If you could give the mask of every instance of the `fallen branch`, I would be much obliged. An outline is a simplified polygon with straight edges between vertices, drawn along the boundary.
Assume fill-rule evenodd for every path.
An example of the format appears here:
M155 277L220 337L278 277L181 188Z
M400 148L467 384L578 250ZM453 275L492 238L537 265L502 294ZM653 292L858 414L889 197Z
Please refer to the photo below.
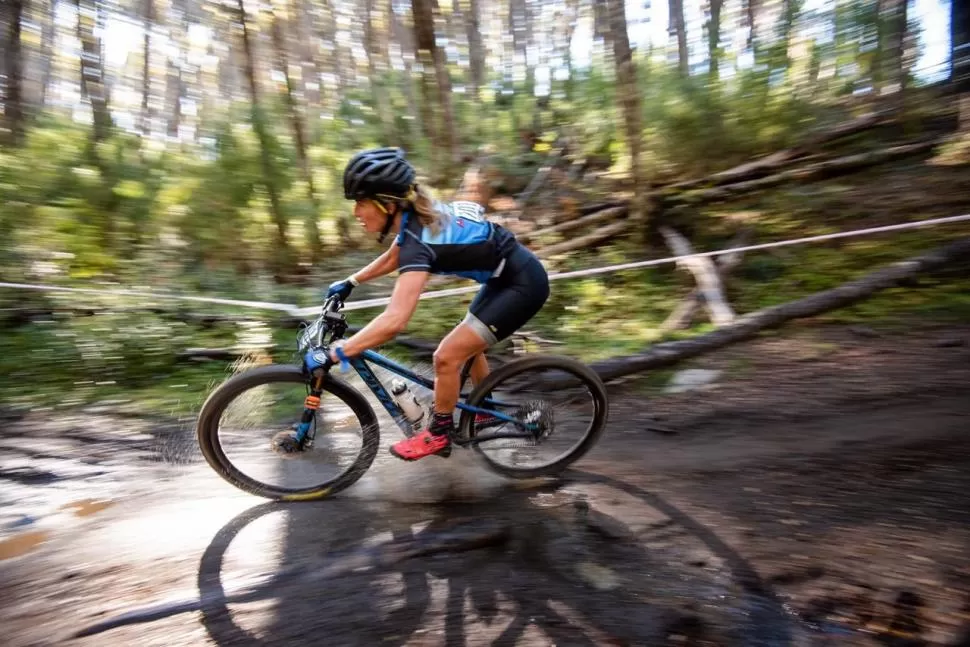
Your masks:
M718 272L710 257L691 256L694 252L688 240L675 230L669 227L662 226L659 230L666 240L668 245L675 255L688 257L677 262L677 266L690 272L694 277L712 321L718 327L730 324L735 319L735 315L723 294L723 290Z
M627 211L627 206L616 206L618 207L609 208L587 215L579 215L572 219L564 221L556 225L526 233L518 235L517 239L521 242L525 243L542 237L547 235L560 234L575 229L615 219L626 215Z
M703 304L703 297L700 291L696 286L680 303L668 317L661 326L661 331L679 330L690 326ZM717 271L722 283L729 273L739 265L743 257L743 252L736 252L717 257L716 261ZM751 229L743 229L729 244L728 249L742 247L747 244L751 234Z
M641 371L670 366L699 355L754 337L763 330L779 327L791 320L811 317L862 301L883 290L895 287L921 273L937 269L955 262L970 259L970 238L964 238L919 256L891 264L856 280L797 300L741 316L730 325L692 339L660 343L652 346L643 353L594 362L590 366L603 380L607 381ZM564 378L544 380L543 389L557 389L569 386L574 381Z
M564 143L549 153L544 164L540 167L527 187L516 197L516 201L520 209L524 208L533 195L541 186L552 170L559 162L562 156L568 148L568 143Z
M540 249L535 252L539 258L546 258L553 255L589 246L607 239L628 229L631 227L630 222L620 221L596 230L584 236L568 241L551 245Z
M703 186L716 186L743 181L767 174L801 158L810 150L839 139L869 129L887 122L890 112L883 111L866 114L812 136L805 142L795 147L783 150L727 170L719 172L704 178L682 182L666 187L671 190L682 191Z
M795 180L804 181L816 179L835 172L842 173L872 166L896 159L921 153L930 150L943 141L935 138L934 140L892 147L885 149L847 156L810 165L754 180L727 185L711 189L687 192L681 195L668 196L667 200L671 203L691 203L708 202L727 199L743 193L751 192Z

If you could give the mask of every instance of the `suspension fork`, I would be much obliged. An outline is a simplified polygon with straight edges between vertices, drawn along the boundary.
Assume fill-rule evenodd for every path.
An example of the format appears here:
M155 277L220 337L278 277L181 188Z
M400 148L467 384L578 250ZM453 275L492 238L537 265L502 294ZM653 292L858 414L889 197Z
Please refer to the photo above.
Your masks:
M321 367L313 371L313 376L310 381L310 392L305 398L303 411L300 422L297 428L296 440L301 449L309 449L313 445L314 435L310 431L318 409L320 405L320 399L323 389L323 384L325 377L325 373Z

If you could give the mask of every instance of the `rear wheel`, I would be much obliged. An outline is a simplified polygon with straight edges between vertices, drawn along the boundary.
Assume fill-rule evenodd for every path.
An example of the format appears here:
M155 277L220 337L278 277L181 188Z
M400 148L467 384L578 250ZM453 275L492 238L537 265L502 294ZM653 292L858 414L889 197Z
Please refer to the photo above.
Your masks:
M359 479L372 464L379 446L379 428L377 418L367 400L353 387L331 376L325 379L321 401L309 431L310 442L301 447L293 440L309 390L305 375L298 366L272 365L258 368L233 376L213 391L200 412L196 436L206 461L225 480L246 492L267 498L285 500L306 500L322 498L347 488Z
M608 418L608 399L605 386L596 373L582 363L567 357L543 355L513 360L491 373L469 396L467 404L501 413L516 419L517 423L508 422L484 428L476 426L474 413L463 410L459 422L459 436L470 439L482 439L473 445L490 468L503 475L515 478L528 478L558 474L587 453L597 441L605 428ZM502 438L483 440L486 436L517 431L530 433L528 438ZM485 402L486 397L498 404L492 405Z

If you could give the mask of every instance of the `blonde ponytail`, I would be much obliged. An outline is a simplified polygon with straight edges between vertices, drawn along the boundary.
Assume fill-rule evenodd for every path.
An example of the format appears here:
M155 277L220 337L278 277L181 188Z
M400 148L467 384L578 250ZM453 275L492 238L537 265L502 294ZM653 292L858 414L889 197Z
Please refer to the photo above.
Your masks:
M444 219L446 216L442 211L438 209L437 202L429 190L422 186L416 185L409 200L413 209L422 225L436 235L440 232Z

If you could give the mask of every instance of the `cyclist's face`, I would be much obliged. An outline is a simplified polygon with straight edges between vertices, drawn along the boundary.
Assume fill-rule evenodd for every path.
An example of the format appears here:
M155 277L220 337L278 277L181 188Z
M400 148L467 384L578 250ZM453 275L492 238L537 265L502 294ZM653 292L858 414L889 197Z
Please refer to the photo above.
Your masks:
M354 215L368 233L379 233L383 229L387 216L373 200L368 199L356 200L354 208Z

